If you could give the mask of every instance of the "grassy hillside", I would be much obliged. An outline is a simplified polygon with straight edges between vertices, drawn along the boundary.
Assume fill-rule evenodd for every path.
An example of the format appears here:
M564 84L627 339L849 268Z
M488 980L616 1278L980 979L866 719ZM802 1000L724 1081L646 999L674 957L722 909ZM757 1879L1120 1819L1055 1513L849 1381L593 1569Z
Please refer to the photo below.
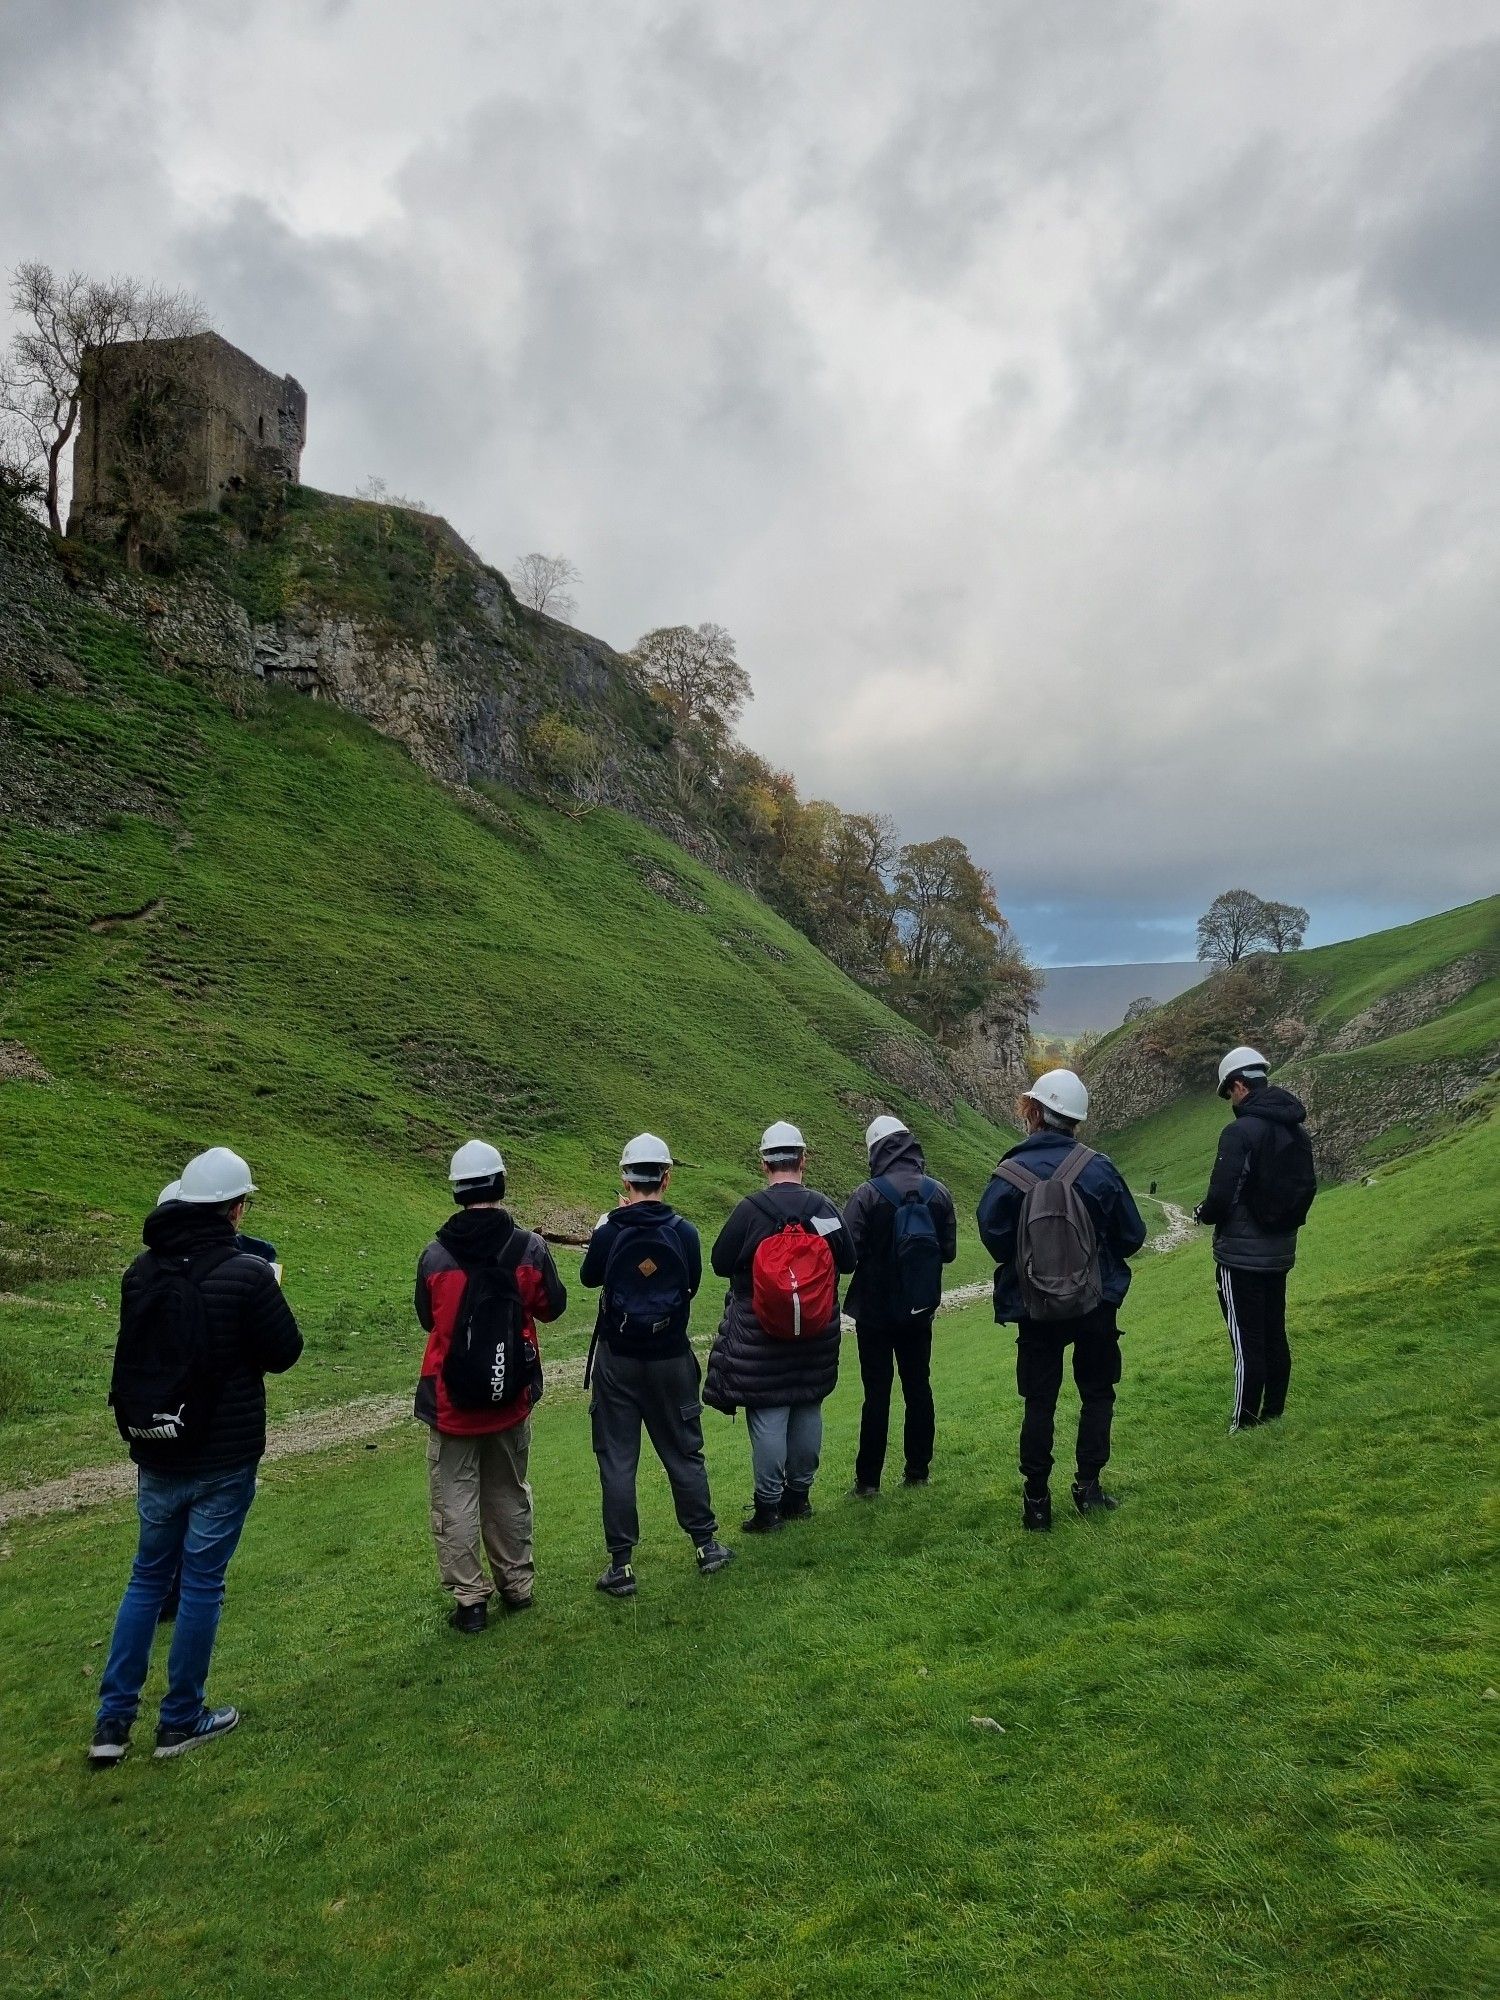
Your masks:
M159 1186L201 1145L226 1140L250 1158L262 1188L253 1225L284 1249L289 1293L307 1318L311 1363L276 1397L306 1406L408 1381L415 1361L408 1289L414 1255L447 1208L445 1161L458 1140L483 1132L503 1144L522 1217L574 1234L610 1202L620 1143L642 1126L662 1131L683 1161L680 1205L710 1230L750 1182L759 1130L775 1116L799 1120L814 1144L817 1179L841 1195L862 1172L861 1133L872 1106L890 1104L927 1135L933 1166L972 1201L1001 1138L963 1106L932 1113L893 1078L943 1085L931 1047L773 915L634 822L606 810L578 820L508 794L461 799L422 775L400 750L339 710L284 692L215 688L160 670L133 629L91 611L65 632L71 680L6 692L5 733L17 784L0 851L0 1293L0 1486L113 1448L100 1393L118 1273ZM551 1352L578 1346L586 1319L583 1302Z
M83 1769L93 1685L133 1534L124 1507L12 1529L0 1602L0 1687L9 1751L0 1768L0 1989L17 1995L366 1994L636 1996L999 1996L1003 1999L1437 2000L1494 1990L1482 1777L1494 1721L1475 1478L1497 1398L1484 1331L1497 1313L1497 1123L1476 1121L1452 1139L1319 1201L1292 1284L1294 1395L1283 1424L1227 1438L1229 1371L1204 1243L1142 1264L1131 1299L1114 1468L1120 1513L1028 1538L1017 1529L1011 1344L976 1311L943 1322L938 1346L939 1454L930 1491L845 1501L858 1401L850 1368L833 1400L816 1519L755 1546L711 1584L693 1575L656 1469L646 1473L641 1596L624 1607L596 1597L597 1491L582 1400L549 1400L537 1419L539 1609L470 1643L448 1633L432 1576L418 1437L270 1467L233 1575L214 1688L247 1714L238 1736L179 1765L135 1757L103 1778ZM730 1513L749 1481L743 1428L713 1420L709 1451L717 1498Z
M1143 1182L1156 1177L1174 1199L1201 1194L1223 1108L1213 1093L1217 1060L1227 1047L1247 1040L1272 1057L1279 1077L1306 1098L1322 1163L1328 1172L1349 1177L1438 1136L1477 1109L1487 1080L1500 1068L1500 897L1494 897L1402 927L1283 958L1255 958L1102 1041L1089 1068L1106 1136Z

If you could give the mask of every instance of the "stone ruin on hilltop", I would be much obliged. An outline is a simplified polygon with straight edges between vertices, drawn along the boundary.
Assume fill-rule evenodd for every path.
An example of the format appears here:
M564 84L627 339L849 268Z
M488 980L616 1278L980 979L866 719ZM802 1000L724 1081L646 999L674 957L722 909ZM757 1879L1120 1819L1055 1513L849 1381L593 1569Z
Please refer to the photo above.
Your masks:
M74 458L69 533L113 535L130 480L144 475L182 511L212 510L253 480L297 484L306 432L307 394L292 375L276 376L214 332L179 338L119 343L89 351L82 367L80 428Z

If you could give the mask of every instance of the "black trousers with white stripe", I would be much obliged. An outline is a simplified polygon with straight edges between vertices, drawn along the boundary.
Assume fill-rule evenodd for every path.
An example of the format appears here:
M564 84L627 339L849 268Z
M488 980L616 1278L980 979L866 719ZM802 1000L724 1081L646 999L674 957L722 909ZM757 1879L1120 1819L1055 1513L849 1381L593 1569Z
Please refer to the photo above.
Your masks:
M1291 1355L1286 1332L1286 1273L1258 1271L1221 1266L1217 1270L1218 1298L1227 1326L1234 1363L1234 1388L1231 1425L1233 1431L1283 1414L1291 1372Z

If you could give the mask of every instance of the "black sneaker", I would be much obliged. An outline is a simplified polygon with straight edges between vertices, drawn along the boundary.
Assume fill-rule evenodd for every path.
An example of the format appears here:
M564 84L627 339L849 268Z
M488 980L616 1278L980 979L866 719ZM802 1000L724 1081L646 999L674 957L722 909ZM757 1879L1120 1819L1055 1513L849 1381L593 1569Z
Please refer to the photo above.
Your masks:
M488 1616L486 1603L482 1601L471 1605L458 1605L450 1612L448 1624L461 1634L474 1635L482 1632L487 1628Z
M878 1497L880 1490L879 1485L866 1483L856 1480L852 1488L852 1496L862 1499L872 1499Z
M813 1510L808 1492L794 1492L789 1490L784 1492L777 1506L777 1512L782 1522L812 1518Z
M188 1728L158 1727L153 1755L158 1759L173 1757L228 1733L237 1727L241 1719L238 1710L231 1706L205 1711L196 1724Z
M784 1523L777 1504L757 1501L753 1502L753 1514L742 1523L742 1532L746 1534L766 1534L779 1530Z
M929 1483L929 1473L925 1471L918 1471L908 1468L903 1474L903 1484L908 1487L926 1487Z
M1023 1489L1022 1526L1028 1530L1044 1532L1050 1531L1052 1521L1050 1493L1045 1492L1038 1497Z
M612 1559L609 1565L596 1581L596 1589L617 1598L627 1598L636 1595L637 1583L632 1564L628 1561L619 1561Z
M88 1761L91 1766L102 1768L118 1763L127 1753L132 1726L131 1722L119 1719L106 1719L98 1723L88 1751Z
M696 1560L700 1574L707 1576L713 1574L727 1566L734 1558L734 1551L712 1538L696 1547Z
M1082 1515L1098 1510L1113 1511L1118 1507L1118 1500L1102 1488L1099 1479L1088 1480L1075 1479L1072 1486L1072 1498L1077 1511Z

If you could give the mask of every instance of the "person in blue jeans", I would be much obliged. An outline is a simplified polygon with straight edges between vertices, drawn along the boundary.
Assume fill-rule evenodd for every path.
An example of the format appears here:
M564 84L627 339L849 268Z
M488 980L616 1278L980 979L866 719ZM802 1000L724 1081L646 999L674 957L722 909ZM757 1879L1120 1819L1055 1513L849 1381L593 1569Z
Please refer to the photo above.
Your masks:
M167 1422L156 1435L132 1437L129 1451L138 1468L139 1544L116 1620L88 1759L94 1766L110 1766L125 1756L147 1674L159 1615L180 1564L181 1600L168 1655L168 1688L160 1707L154 1755L169 1758L229 1732L241 1719L234 1707L208 1707L205 1689L224 1596L226 1574L254 1497L257 1467L266 1445L265 1374L289 1370L302 1352L302 1337L269 1263L239 1248L236 1236L254 1186L244 1159L219 1146L188 1162L175 1199L154 1209L142 1229L146 1248L122 1279L122 1324L149 1319L143 1304L166 1272L182 1273L201 1293L208 1383L198 1432L174 1438Z

